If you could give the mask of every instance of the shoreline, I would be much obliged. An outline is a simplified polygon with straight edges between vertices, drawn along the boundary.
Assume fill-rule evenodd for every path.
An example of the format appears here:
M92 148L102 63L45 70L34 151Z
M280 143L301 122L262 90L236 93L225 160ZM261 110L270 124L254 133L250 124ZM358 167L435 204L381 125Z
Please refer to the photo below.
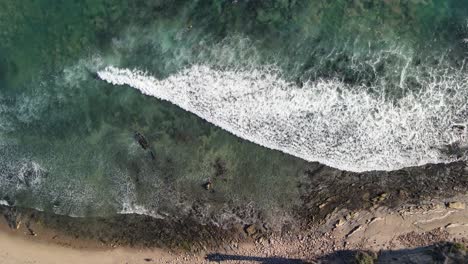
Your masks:
M209 249L194 253L157 248L134 248L126 246L100 246L89 240L81 238L62 237L61 239L69 239L69 243L62 243L49 239L53 235L57 235L56 231L49 229L37 229L38 236L31 236L23 225L16 229L7 228L5 220L0 226L0 263L7 263L157 263L206 263L217 261L221 263L257 263L263 261L267 263L342 263L336 261L353 259L360 253L395 261L383 263L398 263L406 258L419 259L426 259L441 251L456 247L461 253L450 257L465 257L468 234L468 209L459 207L452 208L435 203L422 207L403 208L397 212L393 212L387 208L379 207L371 210L356 212L350 215L349 212L338 212L329 216L325 223L314 231L306 231L302 234L290 234L281 237L275 236L259 240L230 245L221 249ZM458 205L468 202L467 196Z
M301 196L301 203L294 209L296 222L283 224L282 229L269 228L270 222L261 222L237 224L228 229L210 225L204 225L191 218L177 219L158 219L142 215L118 215L106 218L76 218L45 213L30 209L0 206L0 211L3 215L0 225L0 263L64 263L64 256L80 263L119 263L124 260L130 263L206 263L212 261L228 263L341 263L331 261L336 259L346 261L360 255L377 256L393 264L392 259L415 258L419 260L435 256L453 258L464 257L468 239L468 165L460 162L448 165L430 165L392 172L372 172L361 174L340 171L318 164L310 164L303 180L297 185ZM451 250L456 247L460 251L458 255L453 255ZM12 256L25 258L8 262ZM15 254L19 250L26 250L28 254Z
M468 202L468 195L456 197L456 202L446 203L437 200L429 201L426 205L401 207L397 211L386 207L375 207L369 210L353 211L341 210L328 215L322 224L299 233L292 232L281 235L272 235L254 240L232 242L217 248L209 248L195 252L154 247L148 248L99 244L95 241L85 238L68 236L59 231L43 227L39 224L34 225L35 235L30 234L26 224L19 224L18 229L10 228L4 218L0 225L0 263L123 263L176 263L209 263L210 261L224 263L286 263L347 263L338 261L353 259L359 254L379 257L379 261L391 261L383 263L397 263L406 259L427 260L435 255L455 259L462 258L468 262L466 247L468 243L468 210L465 206ZM454 247L458 249L457 254L452 253ZM447 250L453 255L445 254Z

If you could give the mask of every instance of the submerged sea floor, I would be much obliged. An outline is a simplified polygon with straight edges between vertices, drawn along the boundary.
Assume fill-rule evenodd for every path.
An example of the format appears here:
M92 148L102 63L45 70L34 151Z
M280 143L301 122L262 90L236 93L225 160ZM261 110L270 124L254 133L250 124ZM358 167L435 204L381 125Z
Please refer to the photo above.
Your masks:
M345 171L388 171L434 163L447 163L466 160L467 143L467 76L465 62L468 46L464 40L468 34L466 5L457 1L410 1L406 2L340 1L139 1L109 0L59 3L43 0L28 4L5 2L0 13L3 29L0 42L0 198L4 203L64 215L98 217L112 216L119 213L136 213L174 219L197 216L200 223L226 226L251 222L260 217L277 219L280 226L293 217L294 206L301 203L301 194L294 184L307 178L305 171L309 162L316 162ZM143 146L135 137L137 133L146 139ZM206 209L202 214L191 209L198 206ZM204 187L208 182L214 188L208 192ZM237 214L237 207L246 209ZM77 10L72 16L67 10Z

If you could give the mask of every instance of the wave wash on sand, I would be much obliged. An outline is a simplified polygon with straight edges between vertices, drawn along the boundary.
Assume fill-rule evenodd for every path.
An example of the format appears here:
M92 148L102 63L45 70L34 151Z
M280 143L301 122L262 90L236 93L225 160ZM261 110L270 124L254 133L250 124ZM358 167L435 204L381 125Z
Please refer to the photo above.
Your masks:
M216 70L210 67L201 65L194 65L160 81L142 71L118 68L110 66L98 72L100 78L114 85L129 85L147 95L169 101L194 114L240 137L269 148L278 150L311 161L316 161L343 170L359 172L373 170L392 170L431 163L451 162L465 157L463 150L466 144L466 129L463 125L467 119L468 77L459 71L455 74L442 74L425 82L424 88L417 92L408 92L398 99L392 101L386 98L383 93L375 95L368 92L368 87L351 86L337 80L322 80L305 83L299 86L281 78L276 70L257 69L253 70Z

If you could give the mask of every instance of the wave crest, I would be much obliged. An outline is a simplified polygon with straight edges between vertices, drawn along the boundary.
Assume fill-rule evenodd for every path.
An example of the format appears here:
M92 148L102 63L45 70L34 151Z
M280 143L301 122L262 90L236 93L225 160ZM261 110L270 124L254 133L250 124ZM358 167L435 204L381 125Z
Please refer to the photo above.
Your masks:
M269 148L278 150L311 161L316 161L339 169L359 172L373 170L392 170L429 163L451 162L464 157L463 151L466 146L466 126L467 114L468 78L462 74L446 74L438 78L432 78L424 84L425 89L415 92L409 91L395 102L388 100L384 94L370 94L364 86L349 86L338 80L319 80L298 85L280 78L277 72L260 69L248 70L217 70L201 65L195 65L160 81L142 71L109 67L97 72L100 78L115 85L129 85L145 94L169 101L194 114L240 137Z

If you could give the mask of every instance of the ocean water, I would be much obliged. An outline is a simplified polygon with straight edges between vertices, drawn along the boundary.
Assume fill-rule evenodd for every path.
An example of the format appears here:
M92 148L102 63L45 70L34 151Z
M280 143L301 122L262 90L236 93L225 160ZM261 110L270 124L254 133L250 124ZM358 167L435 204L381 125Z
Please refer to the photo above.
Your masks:
M468 73L466 63L468 55L468 3L456 0L375 1L369 0L256 1L252 0L172 1L131 1L119 0L67 1L38 0L33 2L0 0L0 198L3 202L71 216L103 216L118 213L141 213L160 218L194 216L201 222L210 222L222 225L236 221L247 222L259 215L287 219L299 196L296 183L308 162L318 162L345 171L393 170L430 163L445 163L466 159L468 110ZM155 155L154 160L133 137L136 131L144 135ZM201 186L209 180L213 182L214 192L207 191Z

